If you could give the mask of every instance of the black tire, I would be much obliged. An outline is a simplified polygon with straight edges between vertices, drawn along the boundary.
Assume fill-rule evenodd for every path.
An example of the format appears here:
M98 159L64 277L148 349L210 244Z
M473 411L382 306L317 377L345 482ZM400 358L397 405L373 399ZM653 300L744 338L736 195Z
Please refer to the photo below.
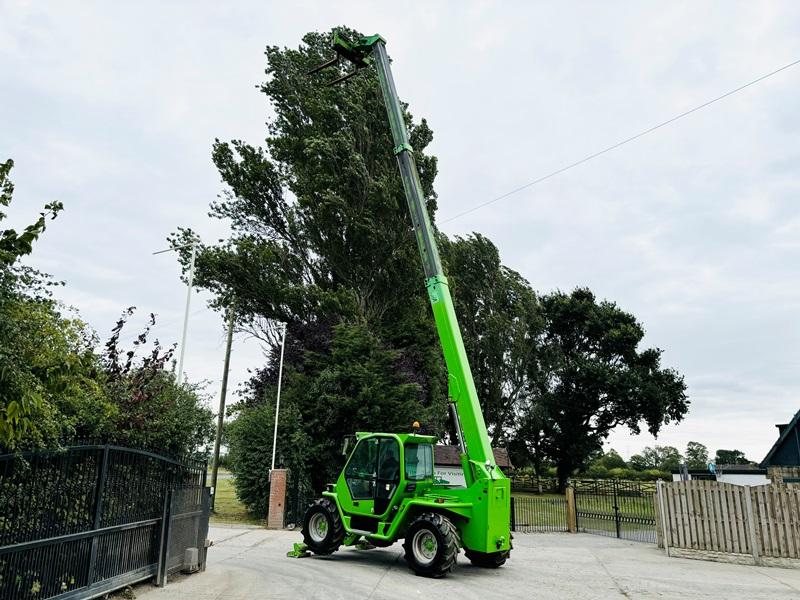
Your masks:
M408 528L403 545L405 552L405 559L416 575L437 578L442 577L452 570L456 563L459 550L458 535L456 528L446 516L435 513L423 513L414 519Z
M510 556L510 549L503 551L491 553L487 553L477 552L465 549L465 554L472 564L479 567L488 568L497 568L503 565Z
M345 532L336 504L328 498L320 498L308 507L304 516L302 533L304 543L314 554L323 555L328 555L338 550L344 540Z

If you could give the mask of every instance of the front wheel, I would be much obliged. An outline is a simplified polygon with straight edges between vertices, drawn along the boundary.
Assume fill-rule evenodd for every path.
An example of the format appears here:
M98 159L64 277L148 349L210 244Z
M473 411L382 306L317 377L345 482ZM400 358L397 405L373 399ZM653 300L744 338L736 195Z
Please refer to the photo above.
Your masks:
M497 568L503 565L510 556L510 550L500 551L501 552L487 553L477 552L465 549L465 555L475 566L487 568Z
M444 576L455 566L459 549L457 530L451 521L443 515L435 513L423 513L414 520L408 528L403 546L405 553L405 559L413 571L418 575L436 578Z
M345 534L340 515L336 504L328 498L323 498L315 501L307 510L304 516L302 533L304 543L314 554L327 555L337 551L343 542Z

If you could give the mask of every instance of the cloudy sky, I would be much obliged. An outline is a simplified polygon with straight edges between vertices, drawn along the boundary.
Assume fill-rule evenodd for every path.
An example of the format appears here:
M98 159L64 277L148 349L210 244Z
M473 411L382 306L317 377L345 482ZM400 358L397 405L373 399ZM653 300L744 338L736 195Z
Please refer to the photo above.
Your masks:
M664 349L664 362L685 374L693 407L682 425L666 427L657 442L683 448L690 439L715 448L738 448L760 461L776 438L775 423L787 421L800 406L800 283L797 278L800 261L800 65L592 161L465 216L446 220L800 58L800 4L793 2L363 2L0 2L0 158L14 157L17 190L9 225L26 225L46 201L59 198L67 207L38 244L32 263L68 283L60 293L104 337L124 306L159 314L158 337L165 342L179 341L185 293L173 255L152 255L178 225L191 226L208 242L226 235L225 225L207 218L207 207L222 188L209 156L214 137L262 143L271 110L254 86L263 80L265 44L297 46L303 33L343 24L386 37L400 94L417 117L426 116L436 134L432 150L439 158L440 223L447 234L484 233L498 244L505 263L522 273L540 292L586 286L637 315L647 330L646 344ZM209 379L209 395L217 395L225 345L222 318L205 307L206 295L194 296L185 368L191 379ZM236 385L263 362L257 343L237 337L231 378ZM618 431L610 443L626 457L654 440Z

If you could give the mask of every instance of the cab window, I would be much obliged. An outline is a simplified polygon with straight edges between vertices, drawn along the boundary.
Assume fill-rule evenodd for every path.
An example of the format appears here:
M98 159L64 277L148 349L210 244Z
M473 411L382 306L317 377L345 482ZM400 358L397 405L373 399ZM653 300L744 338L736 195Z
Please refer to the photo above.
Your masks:
M405 467L406 479L412 481L419 481L432 478L433 474L433 453L431 444L407 444L405 447Z
M374 438L367 438L359 441L351 456L345 471L345 479L353 499L365 499L372 498L374 494L376 474L375 469L377 461L378 445L378 440Z

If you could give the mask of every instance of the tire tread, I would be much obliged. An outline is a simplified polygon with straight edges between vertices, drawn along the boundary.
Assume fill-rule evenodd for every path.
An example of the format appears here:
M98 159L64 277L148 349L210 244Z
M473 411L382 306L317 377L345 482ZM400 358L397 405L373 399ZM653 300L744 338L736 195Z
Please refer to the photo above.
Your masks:
M303 536L303 541L314 554L323 555L329 555L337 551L344 541L345 533L341 517L335 502L325 497L316 500L311 504L304 515L302 532ZM315 542L311 537L308 531L308 524L311 516L314 512L318 512L320 509L326 513L330 519L332 534L328 540L325 540L321 543Z
M450 519L439 513L427 512L419 515L412 521L408 528L408 532L414 532L419 526L427 526L436 530L443 541L445 549L439 559L429 566L424 568L417 567L411 546L412 535L407 535L403 547L405 551L405 558L411 568L419 575L436 578L443 577L455 567L459 550L459 535L457 529Z

